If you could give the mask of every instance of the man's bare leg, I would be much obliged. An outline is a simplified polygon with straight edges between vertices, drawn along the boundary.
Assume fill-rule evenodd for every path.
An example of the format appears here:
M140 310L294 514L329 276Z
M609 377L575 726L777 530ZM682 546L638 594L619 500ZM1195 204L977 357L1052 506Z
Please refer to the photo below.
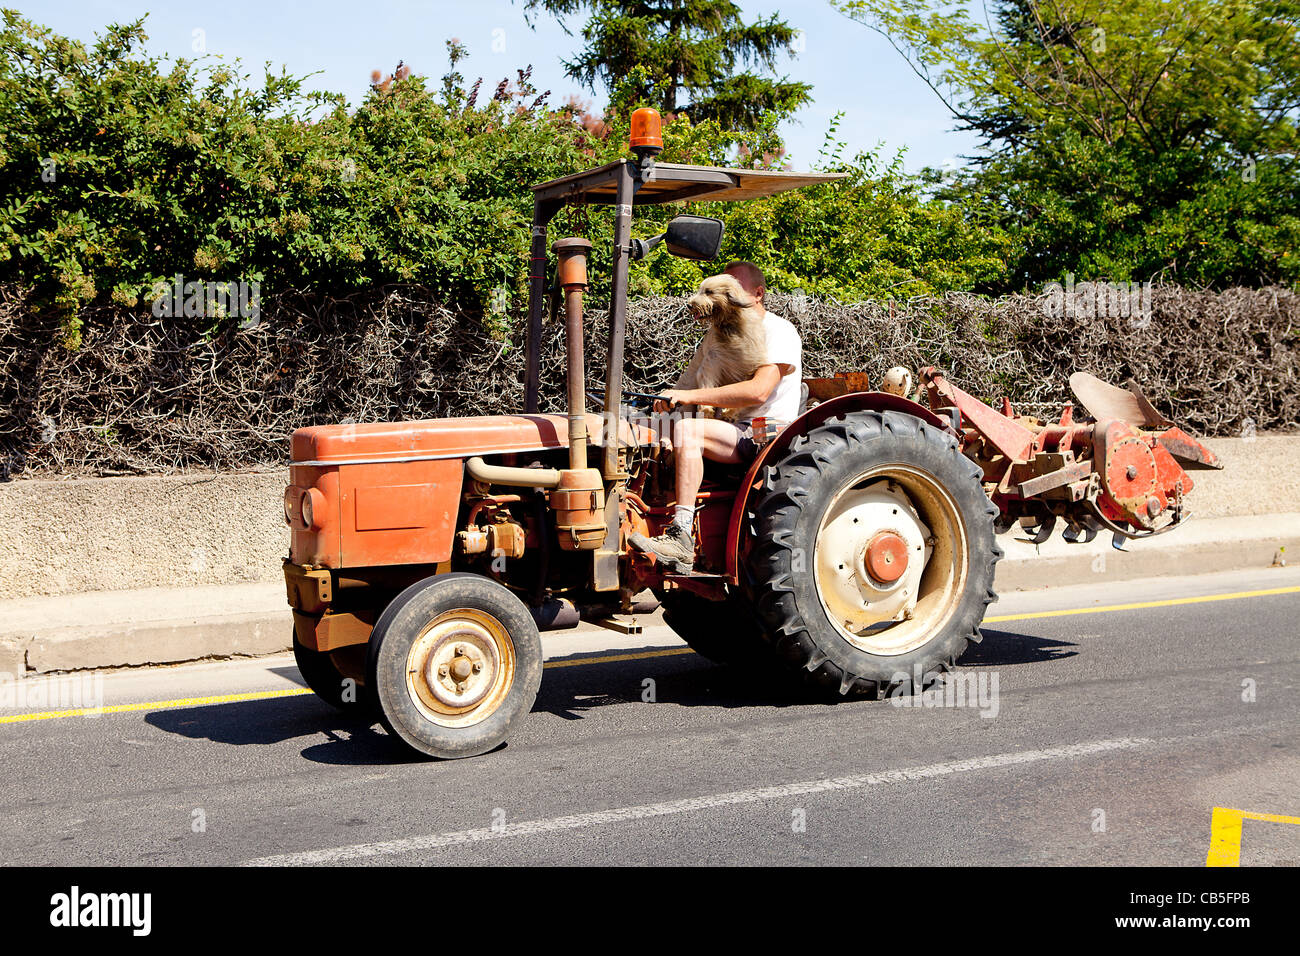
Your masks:
M694 558L693 516L696 496L703 479L703 458L733 464L741 461L737 449L740 438L739 430L728 422L711 419L683 419L674 423L672 440L675 454L677 504L673 522L664 534L651 539L638 534L630 537L630 543L642 551L653 554L666 564L673 565L679 570L691 570Z
M690 418L677 421L672 432L676 458L676 475L675 480L678 506L694 507L696 496L703 479L703 458L731 465L740 461L737 448L741 432L733 425L722 420Z

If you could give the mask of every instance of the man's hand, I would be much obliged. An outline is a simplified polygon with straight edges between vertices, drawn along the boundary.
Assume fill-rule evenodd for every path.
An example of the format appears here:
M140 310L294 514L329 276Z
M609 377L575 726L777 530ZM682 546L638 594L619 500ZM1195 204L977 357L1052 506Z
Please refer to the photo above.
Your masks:
M661 398L654 403L654 411L659 412L667 412L679 405L696 403L694 396L695 390L687 389L667 389L660 392Z

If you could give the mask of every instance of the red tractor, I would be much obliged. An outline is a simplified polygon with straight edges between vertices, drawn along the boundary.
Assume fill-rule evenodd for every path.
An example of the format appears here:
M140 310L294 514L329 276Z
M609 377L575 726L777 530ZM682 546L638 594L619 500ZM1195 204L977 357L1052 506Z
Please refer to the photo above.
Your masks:
M860 372L807 381L807 411L765 445L747 469L710 466L696 503L697 560L691 573L674 573L626 544L631 533L660 534L673 515L673 472L653 416L625 405L646 397L622 388L629 269L663 241L669 253L708 261L719 254L721 221L678 216L663 235L645 241L632 237L634 207L681 201L754 199L836 176L656 163L655 117L638 111L632 145L636 156L535 186L525 409L516 415L303 428L294 433L284 512L293 534L285 569L298 666L311 689L350 713L378 715L390 732L423 754L446 758L478 755L499 746L536 699L544 665L539 631L644 611L649 591L663 608L665 622L699 653L718 661L789 669L833 695L860 696L922 686L961 657L993 599L997 525L1019 519L1045 537L1059 518L1073 540L1107 529L1124 538L1161 533L1185 520L1190 468L1220 467L1211 451L1160 417L1141 394L1077 375L1070 382L1092 419L1075 422L1071 405L1052 423L983 405L933 369L921 370L916 394L896 385L873 392ZM589 241L574 237L547 244L549 221L569 202L616 206L606 377L598 411L589 411L583 361L582 304ZM557 255L555 287L564 289L568 414L539 412L539 368L551 248Z

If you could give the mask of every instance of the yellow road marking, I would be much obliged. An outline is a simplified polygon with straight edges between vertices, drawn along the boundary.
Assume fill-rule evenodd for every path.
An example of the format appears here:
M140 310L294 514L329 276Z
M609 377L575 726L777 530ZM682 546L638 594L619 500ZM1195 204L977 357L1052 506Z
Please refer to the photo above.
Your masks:
M1296 817L1216 807L1212 810L1211 831L1211 842L1206 861L1206 867L1236 867L1240 865L1243 820L1300 825L1300 817Z
M1229 600L1294 593L1300 593L1300 586L1277 588L1182 598L1095 607L984 617L984 623L991 623L1020 620L1143 609Z
M290 689L115 705L102 707L26 714L0 715L0 725L40 720L129 712L156 709L170 709L306 695L313 692L305 688ZM1295 586L1213 595L1087 608L1082 608L985 617L983 623L989 623L1141 609L1295 593L1300 593L1300 586ZM672 648L645 652L608 655L546 662L543 669L549 669L693 654L690 648Z
M97 716L107 714L160 709L172 709L307 695L313 692L306 688L291 688L282 690L254 692L104 706L100 708L88 708L7 715L0 715L0 724L7 724L60 718ZM688 648L659 650L642 653L632 653L547 662L542 666L546 669L690 654L695 652Z
M1206 861L1206 867L1239 867L1243 817L1243 813L1237 810L1215 807L1212 812L1211 829L1211 841Z
M191 698L112 705L96 708L83 708L70 710L8 715L0 716L0 724L81 716L98 716L103 714L120 713L156 709L191 707L302 695L313 693L307 688L292 688L283 690L255 692Z
M1244 819L1259 821L1263 822L1284 823L1300 825L1300 817L1286 816L1285 815L1261 813L1249 811L1245 811L1243 814Z

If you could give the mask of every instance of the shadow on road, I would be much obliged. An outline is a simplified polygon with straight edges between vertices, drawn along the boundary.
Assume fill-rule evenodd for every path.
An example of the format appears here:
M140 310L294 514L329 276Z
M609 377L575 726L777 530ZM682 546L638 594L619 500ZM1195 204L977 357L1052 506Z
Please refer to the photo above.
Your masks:
M306 689L307 685L303 678L296 664L288 664L282 666L274 667L267 669L271 672L284 679Z
M983 639L981 643L970 643L958 661L959 666L997 666L1036 663L1065 659L1077 655L1076 644L1062 640L1037 637L1018 633L981 628Z
M848 700L816 691L796 679L797 675L724 667L693 653L596 664L548 672L533 711L547 712L568 720L583 720L583 714L610 706L647 701L651 692L655 701L691 707L738 708L782 708L802 706L852 706L869 701L859 698ZM1077 655L1075 643L1000 630L982 629L983 642L969 645L957 664L963 667L1007 666L1061 660Z
M865 699L846 700L825 696L782 673L719 666L691 652L644 657L637 654L674 648L638 648L626 659L547 669L533 710L571 720L584 720L584 715L607 707L653 701L689 707L767 709L820 706L849 707L873 703ZM380 725L339 713L313 696L305 695L158 711L145 716L146 723L171 734L236 746L269 746L300 738L315 738L300 752L305 759L331 765L391 765L424 761L389 736ZM1074 643L985 628L983 643L970 645L958 663L965 667L1005 666L1065 659L1077 655ZM295 667L276 668L295 683L300 683Z
M303 756L316 762L343 765L387 765L412 762L418 759L404 747L389 737L380 726L341 714L313 696L299 696L157 711L146 716L145 722L168 733L235 746L268 746L299 738L318 738L323 733L327 739L322 742L314 742L302 751Z
M547 672L533 711L550 713L568 720L582 720L584 713L622 704L653 702L720 708L778 708L826 704L826 700L787 675L718 665L695 653L591 664Z

